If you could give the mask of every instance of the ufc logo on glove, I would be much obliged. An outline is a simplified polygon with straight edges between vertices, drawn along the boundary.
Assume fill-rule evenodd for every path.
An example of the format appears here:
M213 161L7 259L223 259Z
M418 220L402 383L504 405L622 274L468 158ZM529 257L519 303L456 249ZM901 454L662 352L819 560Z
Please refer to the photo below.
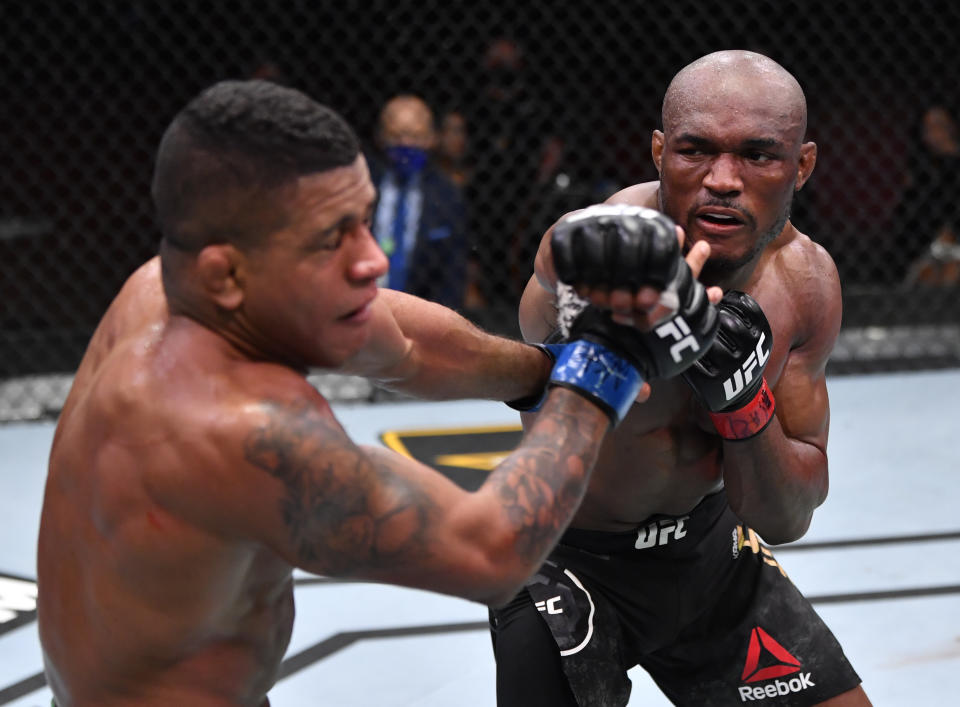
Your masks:
M754 370L758 368L762 372L770 353L769 349L765 352L762 347L766 339L765 333L761 333L755 349L745 361L740 369L734 372L732 376L724 381L723 385L725 396L728 401L736 397L743 389L745 384L749 384L753 379Z
M673 338L677 343L670 346L669 353L675 363L680 363L684 360L681 352L688 348L695 352L700 351L700 346L696 338L691 332L690 328L682 316L678 315L671 320L655 329L657 336L662 339Z

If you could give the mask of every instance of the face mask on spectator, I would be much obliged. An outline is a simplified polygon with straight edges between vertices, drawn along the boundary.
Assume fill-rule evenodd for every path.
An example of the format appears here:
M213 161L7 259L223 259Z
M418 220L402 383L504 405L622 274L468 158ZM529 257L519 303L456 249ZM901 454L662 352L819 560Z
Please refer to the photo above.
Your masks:
M426 150L420 147L401 145L389 146L386 151L388 159L400 177L404 179L408 179L421 171L426 164L428 155Z

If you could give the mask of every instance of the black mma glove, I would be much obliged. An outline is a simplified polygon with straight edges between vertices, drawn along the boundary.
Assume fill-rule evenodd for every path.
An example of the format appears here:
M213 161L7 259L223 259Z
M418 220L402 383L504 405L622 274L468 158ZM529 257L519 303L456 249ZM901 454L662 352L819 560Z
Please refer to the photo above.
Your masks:
M648 284L663 290L675 276L675 269L681 256L674 223L667 216L651 209L636 206L599 204L591 206L560 221L554 228L551 238L552 258L559 281L570 284L602 285L611 288L637 289Z
M600 318L604 327L613 326L608 313L594 309L576 295L571 284L601 284L613 288L635 289L642 285L652 285L662 291L662 297L676 301L676 313L646 333L628 327L614 337L628 347L645 379L674 377L684 371L711 346L718 326L717 310L709 301L704 286L693 278L689 267L681 256L674 223L664 214L647 208L630 206L596 205L566 218L555 226L551 242L554 264L558 277L558 321L561 332L568 341L577 338L572 318L587 311L590 326L597 326Z
M729 440L742 440L751 438L764 430L774 416L775 401L763 375L773 343L771 328L761 308L750 295L737 291L728 291L719 304L719 329L712 347L682 375L708 411L720 435Z

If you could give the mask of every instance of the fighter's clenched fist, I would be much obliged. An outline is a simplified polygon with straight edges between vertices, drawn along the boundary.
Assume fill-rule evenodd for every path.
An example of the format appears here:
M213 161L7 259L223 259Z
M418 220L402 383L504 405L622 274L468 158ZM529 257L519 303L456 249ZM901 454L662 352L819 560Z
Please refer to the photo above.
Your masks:
M627 344L645 379L670 378L684 371L709 348L716 333L717 313L704 288L692 275L690 268L681 257L676 227L669 218L659 212L641 207L598 205L565 217L553 229L551 251L558 278L558 324L564 339L577 338L584 330L609 332ZM661 293L660 298L675 302L673 315L654 324L650 330L641 332L629 327L617 332L620 325L606 308L596 307L574 293L574 286L585 283L590 286L604 285L610 289L635 289L648 285Z
M601 204L567 215L556 224L551 231L549 257L542 259L540 264L551 280L564 283L575 290L580 297L605 310L610 310L614 322L646 329L674 314L685 303L680 295L696 296L699 285L683 292L689 273L696 277L709 255L709 246L705 243L695 245L684 260L679 253L683 235L670 218L656 210L636 206ZM717 302L722 294L718 289L712 288L706 292L710 301ZM683 273L685 264L689 272Z

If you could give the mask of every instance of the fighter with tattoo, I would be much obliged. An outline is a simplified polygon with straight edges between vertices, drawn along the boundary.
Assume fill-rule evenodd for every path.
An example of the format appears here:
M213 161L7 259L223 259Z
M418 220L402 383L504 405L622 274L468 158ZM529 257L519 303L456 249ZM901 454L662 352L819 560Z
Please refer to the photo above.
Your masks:
M438 591L494 605L508 600L542 562L578 507L604 434L647 389L641 372L651 370L639 338L669 313L655 285L635 290L642 321L635 328L614 324L609 318L573 316L570 340L556 351L557 365L540 348L487 335L449 309L376 286L388 263L368 229L375 193L355 134L338 115L296 91L260 81L217 83L177 114L159 145L152 192L162 234L160 253L131 275L94 332L59 421L51 454L39 536L39 626L47 677L59 706L266 705L290 638L294 618L292 568L330 576L360 578ZM388 450L354 445L305 374L313 367L367 376L399 390L431 398L478 397L512 401L548 388L537 423L478 491L469 494L432 469ZM698 272L710 250L705 245L660 266ZM642 244L651 232L642 227L634 236Z

